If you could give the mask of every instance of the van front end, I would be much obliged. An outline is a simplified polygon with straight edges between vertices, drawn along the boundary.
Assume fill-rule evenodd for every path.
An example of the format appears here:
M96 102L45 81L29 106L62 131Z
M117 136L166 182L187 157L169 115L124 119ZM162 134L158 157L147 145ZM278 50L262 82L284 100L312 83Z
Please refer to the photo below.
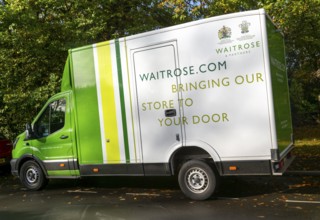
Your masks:
M11 162L10 160L11 167L11 171L12 175L17 176L19 176L19 164L21 161L23 155L27 155L31 156L32 154L32 150L31 152L30 146L27 146L25 145L23 140L25 139L25 132L21 133L23 134L18 135L13 144L12 157Z
M13 175L18 176L25 187L32 190L38 190L44 187L48 181L48 178L79 178L79 169L76 150L74 126L73 120L71 119L72 115L70 100L72 96L72 91L67 91L55 95L51 98L49 100L32 123L26 125L26 131L18 136L14 144L14 148L12 152L11 169Z
M16 139L13 146L12 156L12 160L10 161L11 167L11 172L13 176L17 176L25 187L31 190L37 190L41 189L46 186L48 182L46 170L40 158L34 156L40 153L35 151L40 151L30 144L28 137L28 132L26 131L19 135Z

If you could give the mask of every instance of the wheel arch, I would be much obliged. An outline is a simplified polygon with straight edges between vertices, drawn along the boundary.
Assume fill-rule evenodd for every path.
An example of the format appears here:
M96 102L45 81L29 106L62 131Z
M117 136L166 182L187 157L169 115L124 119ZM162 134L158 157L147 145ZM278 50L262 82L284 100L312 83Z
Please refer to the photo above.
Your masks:
M32 160L36 162L39 165L43 172L46 177L48 176L47 171L45 168L45 167L42 161L38 158L33 155L29 154L25 154L27 155L24 155L17 161L16 168L18 172L18 175L20 175L21 168L25 162Z
M189 142L188 145L178 148L173 151L169 160L171 171L173 175L177 174L182 164L190 160L195 160L193 159L201 160L205 161L212 166L212 168L217 170L220 175L222 172L220 165L220 158L218 154L213 147L205 143L199 143Z

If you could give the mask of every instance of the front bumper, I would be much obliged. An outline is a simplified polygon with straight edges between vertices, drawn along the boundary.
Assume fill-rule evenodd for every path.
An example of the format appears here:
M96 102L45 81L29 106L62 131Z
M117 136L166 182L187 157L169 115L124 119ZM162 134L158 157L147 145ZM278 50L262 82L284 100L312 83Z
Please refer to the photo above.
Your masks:
M11 159L10 163L11 167L11 171L12 175L17 176L19 176L19 170L18 172L17 161L19 160L15 159Z

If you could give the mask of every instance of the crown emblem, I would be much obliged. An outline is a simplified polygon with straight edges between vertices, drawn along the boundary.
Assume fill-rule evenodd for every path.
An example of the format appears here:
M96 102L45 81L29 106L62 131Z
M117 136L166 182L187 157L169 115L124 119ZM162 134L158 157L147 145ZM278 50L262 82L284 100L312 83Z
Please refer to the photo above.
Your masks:
M249 31L249 27L251 24L250 23L246 21L242 21L242 23L238 26L241 28L241 32L242 34L250 32Z
M218 32L218 36L220 40L223 39L231 38L231 34L232 34L231 28L227 27L228 26L223 26Z

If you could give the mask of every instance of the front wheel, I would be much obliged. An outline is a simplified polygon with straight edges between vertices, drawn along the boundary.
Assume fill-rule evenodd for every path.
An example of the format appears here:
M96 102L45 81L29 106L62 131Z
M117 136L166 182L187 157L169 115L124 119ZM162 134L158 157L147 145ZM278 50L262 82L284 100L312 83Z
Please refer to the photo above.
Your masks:
M215 173L211 167L206 163L202 161L198 160L190 160L183 164L179 172L178 179L181 191L189 198L195 200L205 200L209 198L214 192L216 188L217 182L217 177Z
M31 160L26 162L22 165L20 172L20 179L23 185L27 188L31 190L39 190L43 188L48 182L40 166L34 161Z

